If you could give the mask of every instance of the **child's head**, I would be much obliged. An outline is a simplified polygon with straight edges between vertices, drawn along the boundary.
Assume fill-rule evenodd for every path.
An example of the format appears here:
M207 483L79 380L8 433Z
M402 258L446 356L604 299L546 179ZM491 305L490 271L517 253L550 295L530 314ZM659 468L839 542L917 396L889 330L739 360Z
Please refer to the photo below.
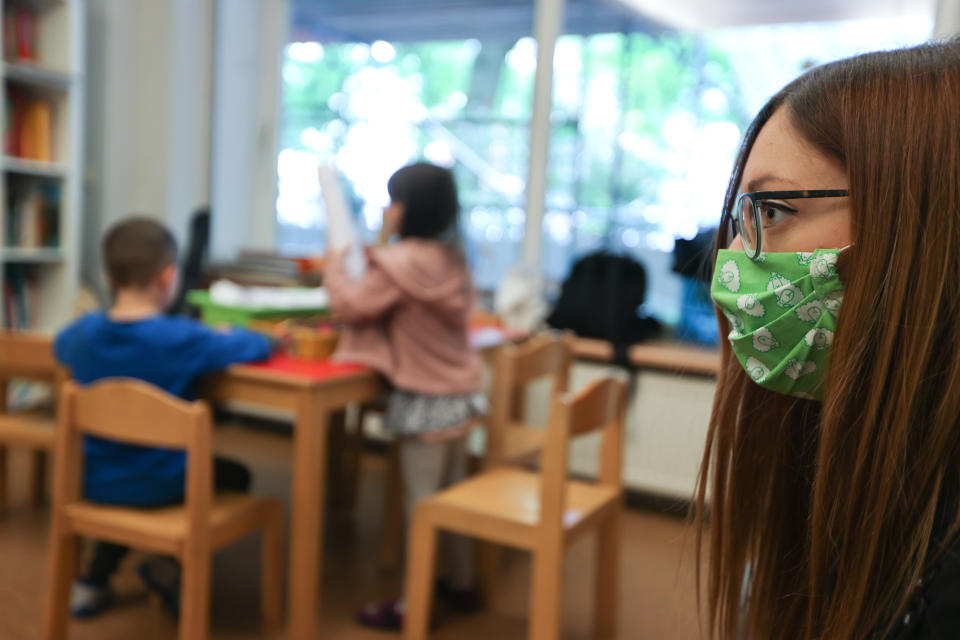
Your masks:
M176 263L177 249L174 237L164 226L147 217L132 217L121 221L112 227L104 237L102 248L109 282L115 293L132 290L149 295L157 300L158 305L165 307L172 300L177 284L177 270Z
M398 232L400 238L414 238L437 239L455 229L459 206L455 181L451 170L421 162L401 168L390 177L387 187L392 203L385 213L385 222Z

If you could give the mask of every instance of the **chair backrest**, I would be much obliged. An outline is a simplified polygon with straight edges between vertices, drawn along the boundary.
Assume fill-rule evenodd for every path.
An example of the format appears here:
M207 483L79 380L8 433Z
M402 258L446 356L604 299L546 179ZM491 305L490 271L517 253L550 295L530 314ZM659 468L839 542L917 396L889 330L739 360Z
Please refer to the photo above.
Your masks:
M203 401L187 402L143 381L131 379L117 378L104 380L83 388L72 382L65 383L58 412L59 434L55 467L55 508L79 500L82 481L82 436L89 435L136 445L186 450L187 458L186 500L192 528L205 520L210 503L212 490L212 428L209 408Z
M67 378L67 372L57 362L53 353L51 339L46 335L4 331L0 335L0 412L6 411L7 385L12 378L21 378L48 383L52 386L55 397L57 393L57 384Z
M628 388L625 380L614 378L604 378L592 384L578 394L569 393L555 395L552 405L541 469L541 526L554 526L562 520L566 502L566 484L569 460L569 445L572 438L599 431L601 435L597 484L608 485L622 491L622 451L623 433L628 394Z
M502 462L502 446L507 430L524 421L526 392L530 384L549 377L553 381L551 396L568 391L570 369L573 359L572 338L570 334L539 334L522 345L505 345L498 350L495 361L494 377L488 426L487 451L487 466Z
M0 377L5 378L20 377L53 380L59 367L52 350L52 343L50 338L45 335L4 331L0 333Z

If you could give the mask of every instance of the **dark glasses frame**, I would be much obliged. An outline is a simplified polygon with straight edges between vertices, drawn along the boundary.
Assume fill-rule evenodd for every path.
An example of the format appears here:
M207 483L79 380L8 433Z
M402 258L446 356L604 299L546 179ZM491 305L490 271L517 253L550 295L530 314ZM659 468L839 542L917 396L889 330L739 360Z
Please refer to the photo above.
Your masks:
M845 197L849 195L848 190L833 189L831 190L761 191L744 193L739 196L736 202L736 209L733 216L735 231L740 235L745 254L752 260L756 260L763 251L763 233L761 204L767 200L782 200L837 197ZM756 231L756 237L755 241L748 238L745 214L745 199L749 201L753 219L753 227Z

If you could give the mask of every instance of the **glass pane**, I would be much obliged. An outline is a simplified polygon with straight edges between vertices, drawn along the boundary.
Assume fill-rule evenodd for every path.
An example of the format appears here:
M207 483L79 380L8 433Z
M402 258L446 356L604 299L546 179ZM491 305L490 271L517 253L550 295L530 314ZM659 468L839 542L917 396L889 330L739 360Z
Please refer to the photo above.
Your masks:
M294 42L286 47L283 70L283 115L278 170L278 248L283 252L318 253L324 251L326 223L315 180L318 165L331 162L341 173L346 192L368 242L374 240L381 225L383 207L389 202L385 186L390 175L403 165L422 159L453 168L458 181L467 254L474 264L478 286L493 288L518 255L524 227L523 201L528 159L529 118L536 53L532 39L515 40L346 43Z

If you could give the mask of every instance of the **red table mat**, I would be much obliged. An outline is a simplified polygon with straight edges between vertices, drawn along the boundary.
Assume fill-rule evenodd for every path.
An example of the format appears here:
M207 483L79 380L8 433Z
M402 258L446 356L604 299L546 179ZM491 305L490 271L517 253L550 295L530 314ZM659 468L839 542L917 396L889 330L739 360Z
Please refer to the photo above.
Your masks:
M337 362L329 360L309 360L292 357L284 354L276 354L264 362L251 363L248 365L267 371L288 374L315 380L324 380L361 372L369 370L366 366L357 364Z
M252 363L248 365L262 370L293 375L313 380L324 380L366 371L368 367L357 364L336 362L329 360L308 360L277 353L264 362ZM483 348L489 346L495 346L510 338L510 333L499 328L487 327L471 327L470 333L471 343L474 348Z

